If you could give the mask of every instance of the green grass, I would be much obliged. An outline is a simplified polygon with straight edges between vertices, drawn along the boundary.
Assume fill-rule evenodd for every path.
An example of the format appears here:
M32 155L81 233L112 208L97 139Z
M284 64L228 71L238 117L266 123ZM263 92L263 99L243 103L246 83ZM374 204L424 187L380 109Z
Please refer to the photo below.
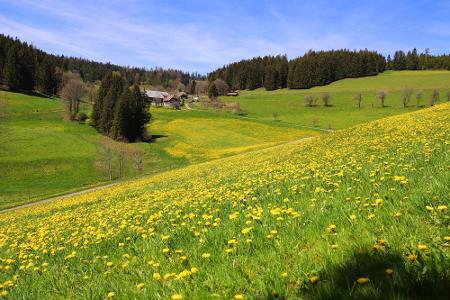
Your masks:
M131 152L136 147L142 151L145 175L150 175L163 171L209 160L272 146L300 138L315 135L319 132L300 127L310 127L340 129L377 119L420 109L413 98L408 108L403 108L401 100L402 90L407 87L425 91L421 104L426 106L432 89L438 88L441 93L441 102L446 100L446 91L450 84L450 71L389 71L377 76L342 80L323 87L318 87L307 90L280 90L269 92L263 90L243 91L241 97L221 98L226 101L238 101L247 115L239 116L219 111L204 110L200 111L193 110L177 111L168 109L152 108L154 120L150 127L151 134L159 137L151 144L142 143L126 147ZM87 125L63 121L62 116L63 112L60 100L13 93L0 92L0 97L6 99L8 116L0 118L0 167L4 170L0 176L0 208L10 207L19 204L105 182L108 178L104 171L100 171L95 167L102 145L106 140ZM330 92L332 107L304 107L304 96L311 93L319 96L324 92ZM124 180L141 175L134 169L131 153L126 161ZM381 108L376 95L381 89L389 92L386 102L387 107ZM363 92L362 108L358 110L354 95L358 92ZM84 105L81 109L90 112L90 105ZM119 175L115 167L114 178ZM277 121L273 117L273 113L277 113Z
M52 298L103 299L107 297L121 299L239 299L238 295L243 295L244 299L447 299L450 292L450 216L448 207L450 196L450 102L432 108L375 121L301 141L173 170L101 190L0 215L0 292L12 299L48 299Z
M323 128L341 129L361 123L389 116L413 111L418 109L414 94L408 107L403 109L402 98L402 91L406 88L412 88L416 91L423 90L424 94L419 106L427 106L433 89L439 89L441 94L440 101L446 101L446 93L450 88L450 71L388 71L377 76L341 80L325 86L302 90L294 90L284 89L273 91L266 91L262 89L251 91L242 91L240 97L221 97L223 101L239 102L242 109L246 112L248 117L266 120L273 120L273 113L277 113L279 121L287 123L292 123L305 126L317 126ZM318 107L304 107L304 96L311 93L318 97ZM323 107L319 96L325 92L331 93L331 107ZM380 101L377 97L379 89L389 92L385 103L387 107L381 108ZM363 95L362 108L358 109L357 103L354 99L355 94L361 92Z
M97 169L95 165L99 160L101 149L108 139L96 133L94 129L87 125L63 120L63 112L60 100L26 95L18 93L0 92L0 97L6 101L8 116L0 117L0 194L0 209L79 189L106 182L109 178L105 172ZM158 136L153 143L140 143L126 146L127 151L124 180L141 175L148 175L190 164L275 145L283 142L318 134L314 131L289 128L276 124L252 121L240 120L227 115L220 115L208 112L186 111L178 111L166 109L152 109L154 120L150 127L151 134ZM133 165L132 151L139 147L143 157L143 174L138 174ZM115 164L114 177L118 176L118 163L116 159ZM90 107L85 105L82 109L89 111Z

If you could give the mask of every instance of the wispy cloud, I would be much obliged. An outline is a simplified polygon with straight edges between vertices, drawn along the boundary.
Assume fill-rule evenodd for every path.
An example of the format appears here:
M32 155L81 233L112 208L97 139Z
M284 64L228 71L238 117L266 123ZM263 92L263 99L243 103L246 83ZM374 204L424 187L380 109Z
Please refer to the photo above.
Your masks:
M435 38L446 34L447 30L439 24L440 19L426 22L406 19L399 25L397 14L406 11L414 16L414 6L402 7L407 1L399 1L399 5L390 4L389 11L385 9L390 2L382 0L372 5L368 2L347 0L332 2L324 0L299 2L290 0L282 1L230 0L226 2L193 0L165 1L160 0L142 1L68 1L46 0L39 1L23 0L0 0L0 30L30 42L52 53L73 55L125 65L153 67L158 66L184 69L190 71L199 71L204 73L224 64L237 60L265 54L287 54L291 57L298 56L310 49L355 48L374 48L389 52L396 48L413 44L407 39L415 34L417 42L427 47L434 47L433 40L427 36ZM422 8L425 4L420 0L415 4ZM446 5L439 3L441 10L445 10Z

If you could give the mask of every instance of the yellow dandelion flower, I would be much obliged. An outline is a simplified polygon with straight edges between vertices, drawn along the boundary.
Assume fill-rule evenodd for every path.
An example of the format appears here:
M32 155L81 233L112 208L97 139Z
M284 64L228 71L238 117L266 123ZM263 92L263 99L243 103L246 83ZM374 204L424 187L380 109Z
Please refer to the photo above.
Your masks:
M439 205L437 208L438 211L440 212L444 212L448 210L448 207L445 205Z
M112 292L108 292L107 296L106 294L106 299L111 299L115 298L115 294L116 296L115 292L111 291Z
M319 277L317 276L313 276L309 278L309 280L311 284L317 284L319 280Z
M418 244L417 247L420 251L426 251L428 249L427 245L423 244Z
M234 296L234 300L244 300L244 296L240 294L238 294Z
M109 262L106 263L107 268L108 267L112 267L114 264L114 263L109 261Z
M206 259L210 257L212 255L209 253L203 253L201 256L201 257Z
M145 286L145 284L144 283L140 283L136 285L136 288L142 290Z
M174 300L182 300L183 298L181 294L175 294L173 295L172 295L171 299Z
M247 227L243 229L242 229L241 233L243 234L247 234L251 232L253 228L254 227Z
M336 232L336 225L332 224L328 225L327 229L326 229L328 233L331 233L329 234Z
M237 240L236 239L232 239L228 241L228 245L232 245L237 244Z
M434 211L434 208L432 206L428 206L427 204L426 209L426 210L430 212Z
M161 280L161 277L160 273L155 273L153 274L153 278L156 282L157 281Z
M417 256L413 254L411 254L407 256L407 259L411 262L415 262L417 260Z
M393 275L394 271L392 268L386 268L385 271L386 274L390 276Z
M194 267L192 267L190 271L191 271L192 275L193 274L199 273L197 272L199 271L198 268Z
M363 285L369 282L369 278L365 277L361 277L356 280L358 284Z
M287 272L283 272L282 274L281 272L281 277L286 278L288 277L288 273Z
M170 252L170 249L169 248L165 248L161 251L165 254L166 254Z

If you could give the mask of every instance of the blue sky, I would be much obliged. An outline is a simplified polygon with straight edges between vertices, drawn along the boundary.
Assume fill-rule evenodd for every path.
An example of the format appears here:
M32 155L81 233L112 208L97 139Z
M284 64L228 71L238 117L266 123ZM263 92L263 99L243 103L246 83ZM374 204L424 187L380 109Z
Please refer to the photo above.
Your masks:
M434 54L450 52L450 1L363 1L337 0L293 1L244 0L138 1L98 0L94 1L22 0L0 0L0 32L15 36L51 53L81 57L123 65L174 68L205 73L227 63L260 55L273 54L286 54L291 58L301 55L310 49L318 50L344 48L357 49L366 48L380 51L384 54L392 53L397 49L408 49L416 47L421 51L429 47Z

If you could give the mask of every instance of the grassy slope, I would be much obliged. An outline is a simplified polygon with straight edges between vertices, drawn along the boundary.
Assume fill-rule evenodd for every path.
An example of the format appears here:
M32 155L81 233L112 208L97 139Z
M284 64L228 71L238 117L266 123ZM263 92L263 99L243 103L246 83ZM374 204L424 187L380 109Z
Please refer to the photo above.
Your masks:
M94 167L100 147L100 143L107 140L87 125L63 121L60 101L14 93L1 92L0 97L4 97L8 104L8 118L0 118L0 205L0 209L59 193L95 184L106 180L107 176ZM152 134L164 136L149 144L128 145L127 149L138 147L143 151L144 173L151 174L193 163L269 146L286 141L317 134L313 131L293 129L271 124L235 119L225 115L221 116L205 112L183 111L175 111L163 109L156 109L152 111L155 120L151 127ZM130 157L125 172L127 179L137 175Z
M371 120L402 113L417 110L415 97L414 95L408 108L403 108L401 98L403 88L413 88L417 91L422 89L425 93L420 105L424 105L428 103L432 89L439 89L441 93L441 101L445 101L445 93L450 87L450 71L389 71L377 76L352 79L346 79L338 81L326 86L303 90L291 90L285 89L267 92L263 89L252 91L243 91L240 97L222 97L226 101L236 101L240 103L243 110L247 112L249 117L255 117L260 119L271 120L274 112L278 114L278 119L286 122L309 126L313 126L313 119L317 119L319 127L340 129ZM317 103L321 104L320 95L325 92L331 93L331 100L333 107L304 107L304 96L308 94L315 94L319 99ZM381 108L377 95L379 90L385 90L389 93L385 103L389 107ZM363 93L362 109L358 109L354 96L359 92Z
M5 282L3 289L12 298L101 298L114 295L118 298L165 299L180 293L185 299L230 299L235 295L243 295L248 299L269 299L274 295L287 298L340 299L397 299L418 298L445 299L450 291L449 223L450 141L450 104L443 104L433 108L376 121L295 144L290 144L168 172L134 182L52 203L1 215L0 220L0 249L1 265L0 282ZM358 284L360 278L368 279L367 283ZM390 275L386 273L386 268L394 272Z

